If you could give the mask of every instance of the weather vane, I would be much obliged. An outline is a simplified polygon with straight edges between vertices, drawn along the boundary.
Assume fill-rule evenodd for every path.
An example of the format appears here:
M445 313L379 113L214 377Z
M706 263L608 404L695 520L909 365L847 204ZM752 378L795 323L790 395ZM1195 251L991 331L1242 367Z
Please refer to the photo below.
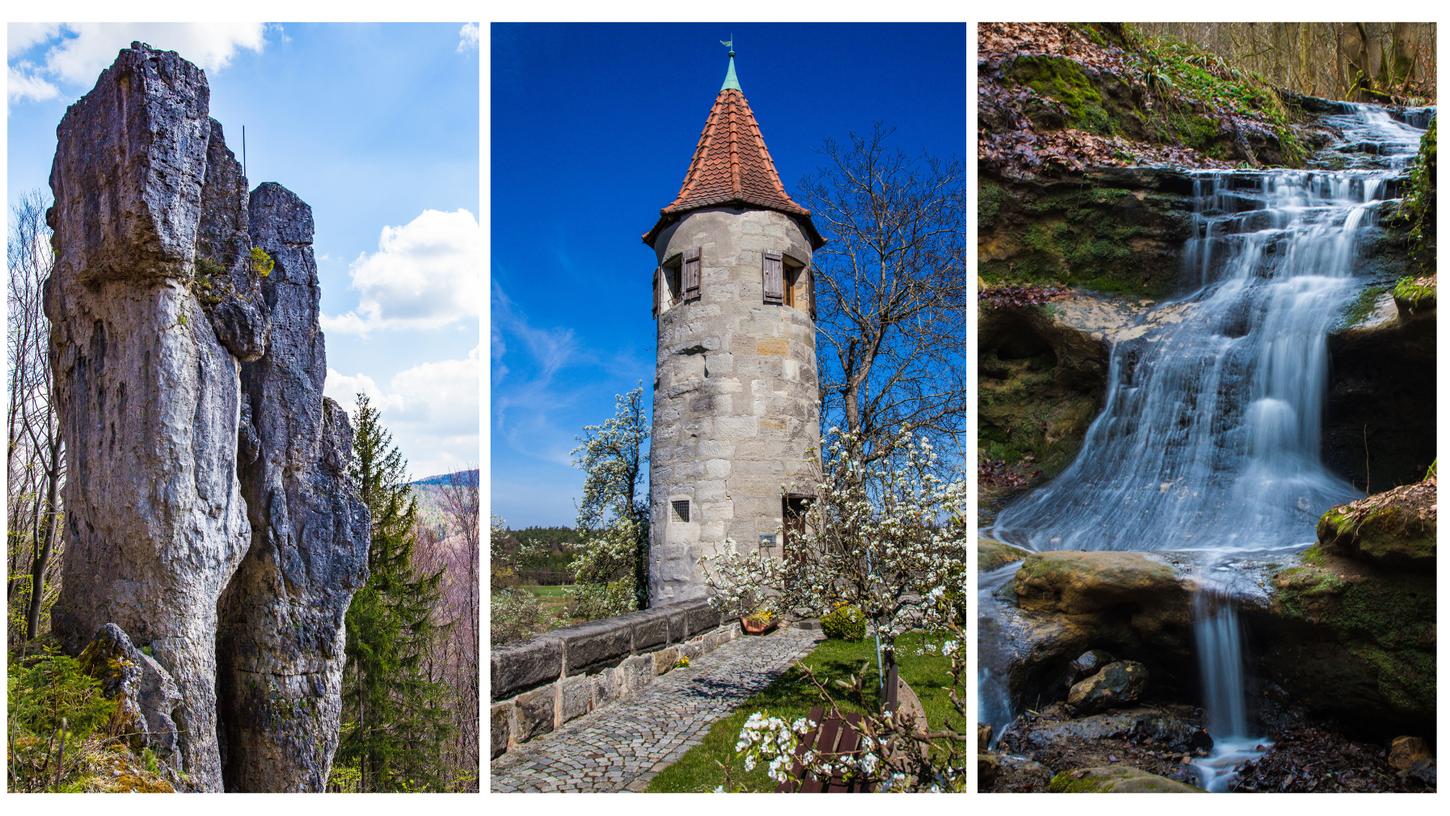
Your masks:
M736 55L733 49L733 32L731 38L731 39L727 41L720 41L722 45L729 49L729 56L732 57Z

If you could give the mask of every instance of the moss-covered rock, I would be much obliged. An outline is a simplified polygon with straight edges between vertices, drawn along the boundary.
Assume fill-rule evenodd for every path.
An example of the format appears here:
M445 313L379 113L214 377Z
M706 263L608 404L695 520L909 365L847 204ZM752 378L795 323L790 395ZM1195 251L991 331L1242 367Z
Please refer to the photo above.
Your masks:
M1318 546L1323 552L1377 564L1433 570L1436 559L1436 503L1437 479L1431 479L1400 487L1331 509L1322 516L1317 526Z
M982 572L990 571L1024 559L1031 555L1030 551L1010 544L979 536L977 544L977 558L978 570Z
M1273 576L1264 661L1267 672L1309 709L1336 717L1356 732L1386 737L1418 727L1435 717L1435 578L1433 566L1434 480L1417 487L1405 488L1329 511L1320 522L1320 543L1303 553L1300 564L1283 569ZM1398 532L1407 536L1402 544L1389 539Z
M1054 776L1049 786L1050 791L1056 793L1181 793L1204 792L1188 784L1149 773L1133 767L1118 765L1061 772Z
M1191 228L1192 182L1186 176L1167 170L1101 170L1070 181L1015 182L982 178L978 192L985 205L979 212L979 275L989 283L1031 283L1056 285L1141 297L1162 297L1179 289L1178 256Z
M1394 300L1401 314L1407 316L1435 309L1436 303L1436 281L1434 277L1426 277L1418 278L1407 276L1398 280L1393 289Z
M1179 578L1171 566L1144 553L1105 551L1060 551L1033 554L1027 558L1012 580L1019 608L1032 611L1061 613L1067 615L1086 615L1132 608L1143 625L1154 615L1182 619L1186 617L1193 585Z

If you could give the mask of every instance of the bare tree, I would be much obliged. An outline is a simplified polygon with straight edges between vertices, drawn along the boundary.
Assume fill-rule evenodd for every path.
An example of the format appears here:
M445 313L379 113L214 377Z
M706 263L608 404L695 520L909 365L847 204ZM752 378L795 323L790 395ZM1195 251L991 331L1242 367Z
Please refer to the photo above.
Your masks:
M850 135L847 143L826 142L825 152L830 164L804 184L802 197L829 242L814 256L822 362L821 394L825 421L849 431L858 461L870 462L889 455L902 429L928 437L950 449L962 446L965 430L965 188L962 164L912 156L887 146L892 131L878 124L869 136Z
M8 538L9 595L12 603L19 602L25 623L24 638L33 641L41 632L41 616L46 598L53 595L58 574L61 515L60 488L64 478L63 444L52 398L48 324L43 307L44 288L54 260L45 215L47 201L40 191L31 191L12 207L7 259L9 272L7 336L9 395L7 408Z
M479 471L475 469L459 473L446 480L440 491L439 502L454 544L455 562L462 573L458 579L462 596L454 646L457 656L455 671L449 681L458 702L456 760L461 770L476 768L479 760L480 630L480 508Z
M1435 23L1273 23L1146 23L1135 26L1154 36L1187 40L1222 57L1235 66L1254 71L1276 86L1315 96L1363 101L1434 103L1436 92Z

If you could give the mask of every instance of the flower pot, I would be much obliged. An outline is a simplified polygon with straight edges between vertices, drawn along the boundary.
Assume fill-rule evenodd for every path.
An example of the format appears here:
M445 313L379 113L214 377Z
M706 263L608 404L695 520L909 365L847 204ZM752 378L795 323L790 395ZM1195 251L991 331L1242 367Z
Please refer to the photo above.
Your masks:
M753 621L748 617L741 617L740 621L742 629L747 635L764 635L774 630L778 625L779 621L779 617L772 617L768 622L760 623Z

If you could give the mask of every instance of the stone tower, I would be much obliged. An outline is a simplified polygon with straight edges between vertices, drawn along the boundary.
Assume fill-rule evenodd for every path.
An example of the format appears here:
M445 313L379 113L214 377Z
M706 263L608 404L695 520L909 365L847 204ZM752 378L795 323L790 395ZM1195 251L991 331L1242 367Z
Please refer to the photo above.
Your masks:
M651 530L650 599L652 606L704 595L705 587L699 559L732 542L737 551L782 554L790 545L790 532L813 489L819 446L819 399L816 360L812 252L824 243L805 209L792 200L783 185L736 76L732 49L726 78L712 106L679 193L642 240L656 251L653 308L658 327L650 475Z

